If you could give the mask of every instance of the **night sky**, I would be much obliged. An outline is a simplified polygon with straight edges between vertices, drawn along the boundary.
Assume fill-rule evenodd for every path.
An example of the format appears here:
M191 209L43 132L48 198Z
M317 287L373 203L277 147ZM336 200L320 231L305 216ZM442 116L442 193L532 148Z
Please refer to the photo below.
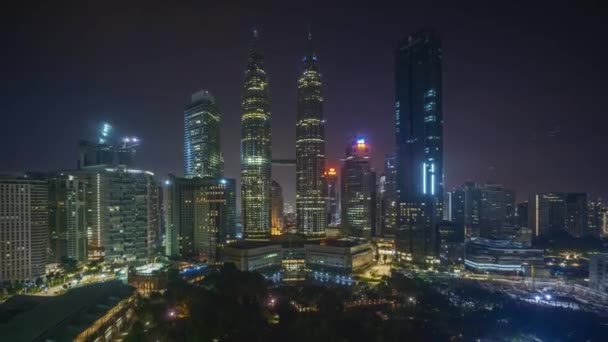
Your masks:
M243 75L252 28L258 27L271 91L273 158L295 158L296 82L309 24L320 60L324 83L327 153L327 166L338 166L349 134L365 134L373 147L373 165L381 172L384 154L394 149L394 50L401 39L419 28L435 28L442 36L444 52L443 83L446 190L468 180L492 180L514 189L520 201L533 192L554 191L579 191L608 196L608 124L606 104L608 86L607 11L589 3L573 8L527 1L522 5L507 1L470 3L458 1L428 4L402 1L400 6L383 5L381 1L370 2L374 6L328 5L335 2L284 1L273 4L249 0L240 6L213 2L125 1L48 1L38 6L29 1L20 8L3 7L0 20L2 44L0 60L0 171L49 170L75 168L77 139L94 138L100 122L107 120L123 133L144 139L137 156L141 168L155 172L161 181L167 173L183 174L183 111L193 92L205 88L215 95L223 115L222 140L226 176L238 178L240 167L240 103ZM295 168L274 167L272 176L283 185L288 202L295 203Z

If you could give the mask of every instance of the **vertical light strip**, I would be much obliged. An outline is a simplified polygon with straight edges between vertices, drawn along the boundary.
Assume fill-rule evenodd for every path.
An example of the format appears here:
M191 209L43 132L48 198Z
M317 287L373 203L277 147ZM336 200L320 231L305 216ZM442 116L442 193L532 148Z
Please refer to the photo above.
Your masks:
M431 166L431 194L434 195L435 193L435 184L434 163L432 163Z
M426 187L427 189L426 180L426 163L423 163L422 173L423 175L423 194L426 194Z
M535 234L538 238L539 234L539 197L538 193L535 197Z

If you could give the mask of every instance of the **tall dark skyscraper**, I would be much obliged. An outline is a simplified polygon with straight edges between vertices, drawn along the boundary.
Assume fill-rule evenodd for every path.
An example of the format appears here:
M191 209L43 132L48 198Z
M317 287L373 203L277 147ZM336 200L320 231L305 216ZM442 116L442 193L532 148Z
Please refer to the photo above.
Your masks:
M106 167L120 166L125 167L133 167L135 160L136 148L140 142L138 138L134 137L122 137L122 139L118 139L112 126L108 123L103 123L101 127L96 141L84 140L79 140L79 153L78 168L80 169L103 166Z
M397 181L400 200L399 226L398 239L400 252L419 260L427 256L436 255L436 225L442 217L441 209L443 200L443 136L442 97L442 52L440 38L434 31L420 31L411 35L400 44L396 51L396 101Z
M325 153L324 123L323 116L323 103L321 77L318 60L312 46L312 38L309 32L308 40L309 48L302 60L302 67L298 82L296 138L296 207L297 231L307 236L319 236L325 234L326 222L326 213L324 193Z
M583 193L546 193L542 194L535 194L531 202L529 214L529 228L533 230L533 233L536 238L541 238L548 237L560 231L565 231L574 237L580 237L587 236L591 234L588 227L588 210L587 195Z
M353 141L346 147L346 155L341 174L341 201L342 225L348 234L358 237L370 238L375 231L376 217L375 199L376 193L375 174L371 168L370 153L370 146L363 137L351 140Z
M272 223L271 228L271 235L280 235L283 233L284 223L284 200L282 188L280 184L274 180L273 180L271 184L272 190L272 212L271 219Z
M271 226L271 155L270 104L268 84L268 79L263 64L263 57L257 46L258 32L254 29L254 37L249 54L247 66L245 71L244 90L242 101L241 139L241 187L243 234L246 239L265 239L269 237Z
M185 176L189 178L196 177L218 177L222 175L223 162L220 150L220 124L221 118L220 113L213 96L207 90L202 90L193 94L191 100L191 104L184 110L184 160Z
M396 179L397 173L396 169L395 156L392 154L386 154L384 162L384 170L383 174L380 178L379 188L380 194L380 225L381 235L394 237L397 224L398 201L399 203Z

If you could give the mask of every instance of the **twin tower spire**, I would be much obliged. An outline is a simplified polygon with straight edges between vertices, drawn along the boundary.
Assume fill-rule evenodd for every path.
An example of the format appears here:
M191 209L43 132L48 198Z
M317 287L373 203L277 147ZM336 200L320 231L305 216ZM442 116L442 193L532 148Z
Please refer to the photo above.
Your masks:
M264 69L263 58L258 46L259 31L254 28L252 44L245 73L242 103L241 136L241 186L243 234L246 239L268 239L271 228L271 174L272 159L271 148L271 126L270 101L268 87L268 78ZM321 76L317 59L312 47L312 33L308 30L308 50L302 61L302 67L297 82L298 93L297 101L296 148L296 211L298 232L311 237L325 235L326 215L324 191L325 146Z

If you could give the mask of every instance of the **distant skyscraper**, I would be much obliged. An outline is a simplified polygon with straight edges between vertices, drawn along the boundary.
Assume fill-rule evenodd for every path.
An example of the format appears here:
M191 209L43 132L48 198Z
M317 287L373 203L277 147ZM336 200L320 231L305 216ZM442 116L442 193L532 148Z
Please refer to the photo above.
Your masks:
M528 202L517 203L516 215L517 217L516 221L519 228L528 228L529 221L528 217L529 213L529 207Z
M245 73L244 92L242 102L241 139L241 186L242 208L243 234L246 239L265 239L269 237L271 225L271 143L270 120L270 101L268 91L268 79L263 67L263 57L257 46L257 30L255 30L253 43L251 48Z
M66 259L82 262L87 262L87 228L86 219L87 213L86 206L87 184L86 177L76 175L66 172L49 176L49 223L51 255L51 262L59 263Z
M577 238L584 237L591 235L588 228L588 210L587 195L584 193L569 193L565 194L566 218L565 229L570 235Z
M480 237L499 239L513 239L515 232L514 226L515 214L515 200L514 192L504 188L500 184L487 183L480 187L481 193L480 230Z
M138 138L134 137L125 137L118 139L115 134L114 129L109 123L103 123L101 127L96 141L84 140L79 140L79 153L78 168L81 169L93 167L113 167L117 166L128 167L133 167L136 152L136 148L140 142Z
M544 194L535 194L530 202L529 221L529 228L533 229L533 234L535 238L544 237L549 236L565 228L565 199L563 194L555 193L546 193Z
M317 56L314 52L312 46L309 46L309 50L302 60L301 72L298 81L298 89L296 135L296 207L297 231L307 236L320 236L325 234L326 222L326 213L324 193L325 151L324 125L323 114L323 103L321 77ZM313 44L309 33L309 45Z
M462 190L453 190L453 191L445 193L444 200L444 219L458 225L464 226L465 218L465 192Z
M588 202L588 226L589 234L595 237L603 237L603 215L602 210L603 212L602 200L599 198Z
M166 216L166 255L171 256L191 257L195 256L215 261L220 260L223 247L229 240L235 240L236 230L236 195L234 179L209 177L203 178L179 178L169 174L169 179L165 182L163 199L165 204Z
M217 105L213 96L207 90L202 90L193 94L191 100L191 104L184 110L184 164L186 177L220 177L222 174L223 162L220 150L220 126L221 116Z
M464 220L465 230L468 236L477 237L481 236L479 227L481 219L482 195L481 190L475 182L467 182L462 186L462 190L464 193Z
M326 202L327 224L331 226L336 226L341 222L340 213L340 208L339 185L337 172L335 168L329 168L325 176L326 188Z
M542 194L535 194L531 202L529 218L529 226L533 231L535 238L550 236L561 231L565 231L574 237L584 237L590 234L588 227L588 219L587 196L583 193L546 193Z
M1 176L0 182L0 283L7 281L34 280L45 274L45 266L47 262L48 235L48 186L46 181L29 179L24 177Z
M417 260L437 254L437 224L442 219L443 187L443 135L442 96L442 56L441 43L437 34L432 31L421 31L411 35L400 44L396 52L396 97L395 108L396 112L397 168L397 184L400 200L398 239L397 247L400 253L408 255Z
M272 190L272 211L271 220L272 224L271 229L271 235L280 235L283 233L284 223L284 200L283 195L282 188L279 183L273 180L271 184Z
M375 190L376 186L375 181L375 174L371 168L370 153L370 145L364 138L356 138L346 147L346 157L342 168L341 177L341 197L342 225L349 234L359 237L371 237L375 229Z
M384 170L383 174L380 178L379 190L380 210L380 230L382 236L394 236L397 225L398 204L399 202L397 187L397 173L395 156L392 154L386 154L384 162Z

